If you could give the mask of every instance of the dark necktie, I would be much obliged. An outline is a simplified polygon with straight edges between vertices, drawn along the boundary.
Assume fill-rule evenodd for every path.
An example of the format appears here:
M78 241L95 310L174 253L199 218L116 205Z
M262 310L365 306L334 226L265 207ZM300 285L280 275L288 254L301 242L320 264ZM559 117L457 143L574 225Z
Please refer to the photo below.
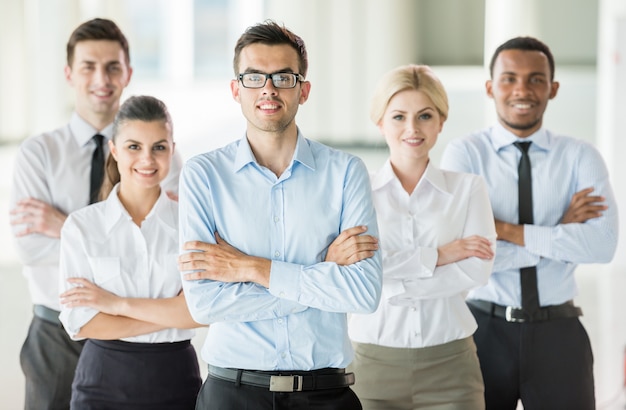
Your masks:
M528 152L531 142L515 142L514 145L520 150L522 155L518 167L518 190L519 212L519 224L534 224L533 211L531 164ZM540 308L537 286L537 279L536 266L520 268L520 275L522 302L522 309L531 317Z
M98 196L104 177L104 150L103 146L104 136L97 134L92 137L96 144L96 148L93 153L91 164L90 185L90 196L89 202L90 204L98 202Z

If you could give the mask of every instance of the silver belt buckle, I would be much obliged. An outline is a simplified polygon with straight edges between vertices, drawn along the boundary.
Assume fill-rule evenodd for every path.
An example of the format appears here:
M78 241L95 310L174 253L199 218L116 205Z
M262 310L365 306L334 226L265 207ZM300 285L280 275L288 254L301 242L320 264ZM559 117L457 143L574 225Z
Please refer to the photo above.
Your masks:
M507 306L505 310L505 317L506 321L511 322L523 322L526 320L523 318L516 318L512 316L512 311L517 308L513 308L512 306Z
M298 375L286 376L277 376L275 375L270 377L270 383L269 390L275 392L287 392L302 391L303 385L303 377ZM294 380L297 381L295 389L294 386Z

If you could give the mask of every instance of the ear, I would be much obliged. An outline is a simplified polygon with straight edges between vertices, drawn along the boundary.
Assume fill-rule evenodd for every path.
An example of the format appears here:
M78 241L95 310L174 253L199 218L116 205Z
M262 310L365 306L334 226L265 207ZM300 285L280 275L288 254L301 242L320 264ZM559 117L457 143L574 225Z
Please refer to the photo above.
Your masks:
M234 79L230 81L230 86L233 99L239 103L241 103L240 98L240 93L239 95L240 90L239 85L239 81L235 79Z
M126 84L127 87L132 77L133 72L133 68L129 66L128 69L128 74Z
M550 92L549 99L552 99L556 97L560 84L559 82L555 81L554 80L551 84L551 88Z
M66 65L64 68L64 75L67 82L70 86L73 86L72 77L72 70L70 66Z
M110 153L117 162L117 150L115 145L112 140L110 140L108 141L108 145L109 147Z
M384 136L383 126L383 120L381 119L376 125L380 133L384 138L385 134Z
M308 81L303 81L302 83L301 81L301 86L299 102L300 105L304 104L308 99L310 91L311 85L312 84Z
M492 80L487 80L485 84L486 93L488 97L493 99L494 98L492 90L493 83Z

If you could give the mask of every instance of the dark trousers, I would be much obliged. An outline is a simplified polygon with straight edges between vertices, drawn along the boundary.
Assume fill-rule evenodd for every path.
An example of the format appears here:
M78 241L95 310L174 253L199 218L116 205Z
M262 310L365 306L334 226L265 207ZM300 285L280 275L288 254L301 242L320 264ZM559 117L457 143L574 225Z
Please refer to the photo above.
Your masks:
M70 408L71 386L76 366L83 344L82 342L72 341L61 324L47 321L35 316L30 325L27 337L20 352L20 362L25 378L25 410L65 410Z
M356 395L349 387L321 390L284 393L273 392L268 389L243 384L237 385L233 382L213 378L209 376L204 383L198 396L195 410L305 410L361 410L362 407Z
M485 386L486 409L491 410L515 410L518 399L521 399L525 410L547 409L552 410L589 410L595 408L593 369L593 357L588 335L578 318L562 318L539 322L525 323L512 323L469 306L478 323L478 329L474 335Z

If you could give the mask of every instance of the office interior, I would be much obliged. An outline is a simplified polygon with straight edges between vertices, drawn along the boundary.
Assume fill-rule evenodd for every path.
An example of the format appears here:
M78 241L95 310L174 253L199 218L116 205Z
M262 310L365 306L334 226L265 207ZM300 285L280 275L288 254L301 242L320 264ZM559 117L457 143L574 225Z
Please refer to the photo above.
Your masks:
M619 156L626 151L626 140L621 133L626 126L626 1L620 0L175 0L1 0L0 13L0 174L0 296L0 408L22 409L24 389L18 356L32 313L27 287L14 251L9 226L8 203L14 154L23 138L66 124L73 109L72 92L64 80L65 45L73 28L92 17L107 17L117 22L129 39L133 78L123 97L142 94L157 96L169 106L173 118L177 148L185 159L204 151L215 149L242 137L246 126L238 104L231 99L229 82L232 78L232 50L237 37L246 27L266 19L278 21L302 36L309 50L311 91L310 101L300 107L297 122L305 136L362 156L371 171L380 167L388 156L384 141L369 119L369 101L377 80L385 71L405 63L431 64L449 93L450 115L430 158L437 164L446 142L497 121L492 101L485 96L486 66L495 47L509 38L520 35L536 36L551 46L556 62L556 78L561 84L557 97L548 104L543 125L557 132L590 141L599 148L607 164L621 214L620 229L623 234L626 222L626 163ZM614 260L609 264L580 266L576 273L580 291L576 301L584 311L583 321L594 348L597 409L626 409L625 379L626 365L626 297L626 242L620 239ZM200 346L205 332L200 331L193 344Z

